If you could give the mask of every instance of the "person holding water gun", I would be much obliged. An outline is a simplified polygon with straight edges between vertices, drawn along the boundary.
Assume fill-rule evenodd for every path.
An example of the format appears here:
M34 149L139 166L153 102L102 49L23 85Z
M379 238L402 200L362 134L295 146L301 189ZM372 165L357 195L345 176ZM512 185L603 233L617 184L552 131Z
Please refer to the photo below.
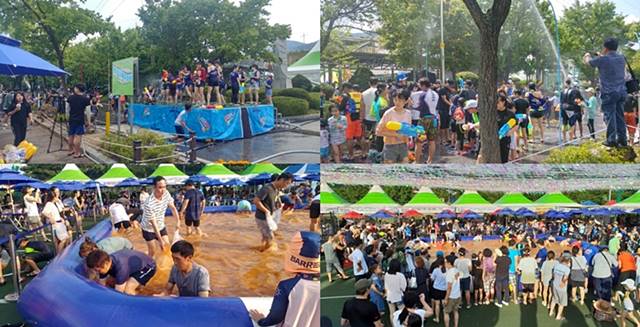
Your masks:
M167 70L163 69L161 75L161 96L162 100L166 102L169 96L169 83L170 85L169 78L169 74Z
M502 95L499 95L497 104L498 118L498 124L499 128L498 132L501 163L507 163L509 159L509 155L512 131L517 125L517 120L514 113L507 109L513 105L508 101L506 96Z
M392 122L391 126L400 124L403 127L407 127L412 128L411 121L411 112L405 108L409 100L411 94L409 90L403 89L397 92L394 99L394 106L389 109L385 112L376 128L376 135L383 137L384 144L383 149L383 153L384 163L408 163L408 148L409 136L401 134L407 130L399 128L396 130L389 129L388 123Z
M522 117L522 120L519 119L519 133L515 134L516 140L516 148L522 143L523 151L528 151L528 135L527 131L529 123L529 119L527 118L530 112L530 104L524 96L522 90L518 89L514 91L515 99L513 100L513 104L515 108L515 112L518 117Z
M465 103L464 109L465 117L465 123L462 127L462 129L467 135L469 142L469 148L473 156L477 153L478 149L477 143L478 135L478 130L480 126L479 122L478 109L478 104L477 100L470 100Z

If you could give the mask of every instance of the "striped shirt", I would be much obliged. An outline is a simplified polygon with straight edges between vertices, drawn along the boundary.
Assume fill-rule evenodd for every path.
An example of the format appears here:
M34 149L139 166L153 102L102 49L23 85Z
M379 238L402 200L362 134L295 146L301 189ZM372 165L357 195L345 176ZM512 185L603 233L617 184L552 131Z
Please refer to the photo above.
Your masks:
M168 191L166 190L159 201L153 193L149 195L147 199L142 205L143 212L143 216L141 222L141 228L145 231L154 233L155 232L151 223L151 220L155 219L158 230L159 231L165 228L165 213L169 204L173 204L174 200Z

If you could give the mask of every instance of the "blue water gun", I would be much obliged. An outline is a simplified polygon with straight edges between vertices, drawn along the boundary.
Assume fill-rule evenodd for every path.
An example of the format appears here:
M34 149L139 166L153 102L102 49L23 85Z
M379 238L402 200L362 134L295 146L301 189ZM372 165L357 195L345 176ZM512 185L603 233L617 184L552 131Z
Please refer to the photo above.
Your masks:
M391 121L386 124L387 129L395 131L399 134L410 137L417 137L420 135L425 134L425 129L421 126L414 126L410 124L403 122L402 123L394 121Z
M514 118L510 119L509 119L506 123L502 125L498 132L499 136L500 139L504 138L511 129L516 126L517 122L516 119L512 119Z

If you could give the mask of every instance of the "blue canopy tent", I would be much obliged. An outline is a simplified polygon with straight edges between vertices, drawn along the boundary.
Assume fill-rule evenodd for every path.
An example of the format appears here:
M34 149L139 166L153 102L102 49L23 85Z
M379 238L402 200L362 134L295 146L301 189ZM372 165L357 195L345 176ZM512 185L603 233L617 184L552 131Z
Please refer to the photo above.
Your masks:
M142 185L139 180L138 180L134 178L127 178L123 180L115 185L114 187L133 187Z
M295 165L290 165L282 172L288 172L294 175L295 176L299 176L303 177L309 175L316 174L320 174L320 165L318 164L293 164Z
M375 214L370 215L371 218L378 219L387 219L395 217L395 215L394 215L389 212L385 210L380 210L374 213Z
M185 182L185 183L190 181L191 182L195 183L204 184L208 183L211 179L205 175L197 174L189 177Z
M218 179L210 178L209 181L205 184L203 185L210 186L220 186L225 185L225 182L222 181Z
M635 209L630 212L630 213L638 215L640 215L640 208L636 209Z
M55 66L41 58L21 48L21 42L6 36L0 35L0 75L6 75L17 76L24 75L47 76L59 76L68 75L68 73Z
M568 214L568 215L573 217L574 216L579 216L585 214L586 210L577 209L573 209L566 213Z
M51 184L52 187L56 187L61 191L74 191L81 190L85 189L85 184L81 182L73 181L57 181Z
M505 208L501 208L503 209L499 209L494 212L495 215L500 217L507 216L515 216L515 211L511 210L513 209Z
M89 181L85 183L84 184L84 189L97 189L105 187L105 185L99 182L93 181Z
M459 216L463 219L482 219L483 217L482 215L470 210L468 210L464 212Z
M617 208L614 208L610 210L611 215L622 215L627 214L627 212L621 209Z
M14 185L14 188L18 189L23 188L28 186L32 187L36 189L42 189L47 190L51 188L51 186L50 184L38 181L34 181L36 182L29 182L19 183Z
M0 169L0 185L12 185L20 183L39 182L39 181L31 177L22 174L18 171L7 169Z
M451 219L456 217L456 214L452 210L446 209L436 215L436 218L439 219Z
M525 218L532 218L537 217L537 214L531 210L523 207L515 211L515 215L516 217Z
M258 185L270 182L272 179L272 174L266 173L256 175L247 181L247 184L252 185Z
M571 217L568 213L558 211L554 210L549 210L544 214L545 218L552 219L567 219Z
M586 215L591 216L611 216L611 213L609 209L603 208L594 208L596 209L589 210L586 214Z
M236 178L235 178L228 181L223 184L225 186L242 186L247 184Z
M314 173L306 175L303 179L305 180L316 181L320 181L320 173Z

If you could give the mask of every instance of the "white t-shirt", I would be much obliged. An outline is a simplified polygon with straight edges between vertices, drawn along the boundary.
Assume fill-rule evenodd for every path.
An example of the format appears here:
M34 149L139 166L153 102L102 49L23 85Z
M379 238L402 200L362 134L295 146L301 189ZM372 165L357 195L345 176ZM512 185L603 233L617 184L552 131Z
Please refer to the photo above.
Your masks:
M403 327L403 323L399 321L400 314L401 314L403 310L397 310L393 315L392 324L393 322L393 327ZM424 325L424 319L426 315L426 311L422 309L417 309L413 312L422 318L421 319Z
M460 271L458 269L454 268L450 268L450 269L446 271L446 279L448 284L451 283L452 285L451 291L449 295L450 300L451 299L456 299L461 297L460 283L459 280L460 279L459 275L461 275ZM458 275L458 277L455 276Z
M44 207L42 212L43 216L44 214L48 219L50 223L53 218L53 222L62 222L63 219L60 215L60 208L62 208L63 207L61 203L57 204L55 204L52 202L47 202Z
M460 278L465 278L470 277L470 274L471 260L467 258L459 258L455 260L454 265L457 270L461 272Z
M393 274L386 273L384 276L384 283L387 301L394 303L402 301L402 298L407 286L406 277L402 273L398 272L399 273Z
M124 221L129 221L129 218L123 205L119 203L112 203L114 204L110 205L109 210L112 222L114 224Z
M145 203L147 199L149 196L149 194L145 192L141 192L139 196L139 200L141 204Z
M432 115L438 114L437 113L437 106L439 98L439 96L437 92L431 89L429 89L425 98L425 101L427 104Z
M524 284L531 284L535 283L536 279L535 273L538 266L536 260L532 257L528 256L521 259L518 264L518 268L522 272L521 281Z
M362 108L366 109L365 110L365 120L370 121L376 121L376 119L370 115L371 110L375 97L376 88L370 87L370 88L366 90L362 93L361 102Z
M39 216L37 204L35 201L30 201L25 198L28 196L24 196L23 199L25 207L24 210L26 214L26 215L30 217Z
M182 126L183 121L185 124L186 122L185 120L186 110L182 110L179 114L174 122L174 125L177 126Z
M367 273L368 269L366 261L363 252L359 249L355 249L352 253L349 257L349 258L353 263L353 267L354 275L357 276L363 275ZM357 271L358 263L360 263L363 270Z
M623 301L623 304L625 311L631 312L634 311L634 304L632 300L629 297L625 297Z

